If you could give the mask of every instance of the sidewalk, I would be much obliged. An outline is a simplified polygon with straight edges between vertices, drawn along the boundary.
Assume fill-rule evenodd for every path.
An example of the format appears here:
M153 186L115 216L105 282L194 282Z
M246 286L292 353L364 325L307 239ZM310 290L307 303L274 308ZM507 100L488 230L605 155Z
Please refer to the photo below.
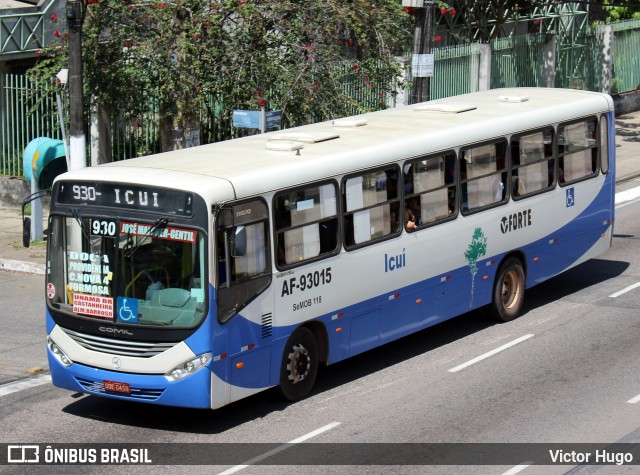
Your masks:
M46 244L42 242L31 243L30 248L23 248L22 243L22 226L21 207L15 203L9 204L0 202L0 270L5 270L34 273L45 275L45 264ZM640 181L632 180L632 178L640 177L640 112L619 116L616 121L616 136L617 182L626 181L617 186L617 191L623 191L630 188L640 186ZM47 214L45 209L44 229L47 227ZM29 193L26 190L24 197Z

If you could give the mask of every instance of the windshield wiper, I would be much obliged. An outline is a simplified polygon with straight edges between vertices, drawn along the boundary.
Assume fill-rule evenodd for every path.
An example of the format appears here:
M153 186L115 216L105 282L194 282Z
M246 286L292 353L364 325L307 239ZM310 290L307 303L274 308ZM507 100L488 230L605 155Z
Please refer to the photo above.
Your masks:
M124 258L130 259L135 252L144 244L147 242L148 238L152 236L157 230L165 228L172 219L163 217L155 221L155 222L147 232L133 245L128 249L124 250ZM130 233L128 233L129 239L130 237Z

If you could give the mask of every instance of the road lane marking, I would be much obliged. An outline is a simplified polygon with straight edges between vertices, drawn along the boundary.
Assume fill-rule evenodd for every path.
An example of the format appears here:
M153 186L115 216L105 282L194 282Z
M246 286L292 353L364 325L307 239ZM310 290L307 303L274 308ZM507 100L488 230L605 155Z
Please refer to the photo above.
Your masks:
M492 356L517 344L522 342L534 336L534 334L527 334L502 346L488 352L449 370L449 372L457 372L470 366L476 363Z
M0 385L0 397L31 388L46 384L51 383L51 376L47 374L48 375L42 375L37 377Z
M514 475L521 472L522 471L529 467L531 465L527 465L521 464L523 465L518 465L513 467L507 471L502 474L503 475Z
M637 288L640 287L640 281L636 283L628 286L619 291L614 293L609 296L611 298L617 298L617 297Z
M640 395L637 396L627 401L627 403L634 404L640 402Z
M249 460L240 465L238 465L219 473L218 475L229 475L237 472L252 465L289 448L293 444L301 443L334 428L340 424L340 422L333 422L284 444Z
M625 191L619 192L615 194L615 201L616 209L620 205L622 205L634 200L640 196L640 187L636 187Z

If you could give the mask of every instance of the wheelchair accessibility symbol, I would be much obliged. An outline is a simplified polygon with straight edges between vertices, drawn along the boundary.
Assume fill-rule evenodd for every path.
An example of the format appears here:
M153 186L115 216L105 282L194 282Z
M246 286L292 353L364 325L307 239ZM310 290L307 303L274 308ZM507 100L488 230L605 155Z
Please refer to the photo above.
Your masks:
M570 207L574 206L575 202L575 192L573 187L571 188L566 189L566 207Z
M117 302L117 321L127 323L138 323L138 301L136 298L126 297L118 297Z

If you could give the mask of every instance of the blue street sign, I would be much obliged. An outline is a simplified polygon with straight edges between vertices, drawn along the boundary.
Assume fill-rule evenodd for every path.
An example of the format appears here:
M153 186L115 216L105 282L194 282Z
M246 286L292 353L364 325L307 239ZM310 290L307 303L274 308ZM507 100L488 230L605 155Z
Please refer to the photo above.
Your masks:
M253 128L260 129L260 111L238 110L233 110L233 126L241 128Z
M237 110L233 110L233 126L240 128L251 128L260 129L260 117L261 111ZM266 112L266 125L265 129L275 128L279 128L281 125L282 111L280 110Z
M281 126L282 110L275 110L266 112L266 127L267 129L279 127Z

